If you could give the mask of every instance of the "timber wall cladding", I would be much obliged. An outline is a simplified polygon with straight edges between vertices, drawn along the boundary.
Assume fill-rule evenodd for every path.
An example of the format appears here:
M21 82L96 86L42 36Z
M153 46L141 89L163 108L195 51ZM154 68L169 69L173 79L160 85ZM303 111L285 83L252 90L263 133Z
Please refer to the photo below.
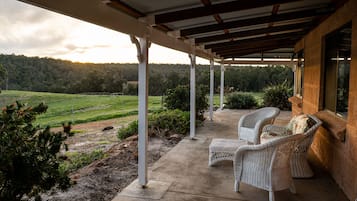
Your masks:
M350 200L355 200L357 197L357 0L350 0L343 6L312 31L304 38L305 64L304 81L303 112L312 114L319 111L322 99L321 90L324 90L321 86L322 81L323 61L323 42L326 35L352 21L352 48L350 70L349 103L349 112L347 122L347 129L345 143L338 140L324 128L319 129L312 145L312 150L324 166L331 174L335 180L347 195Z

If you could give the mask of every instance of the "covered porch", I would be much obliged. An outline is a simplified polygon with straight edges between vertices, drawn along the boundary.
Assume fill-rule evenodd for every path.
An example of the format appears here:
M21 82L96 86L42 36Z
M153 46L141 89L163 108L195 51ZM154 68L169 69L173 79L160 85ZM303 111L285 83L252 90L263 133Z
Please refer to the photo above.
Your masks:
M321 111L324 123L314 139L312 149L318 160L331 174L338 185L319 171L314 179L296 180L298 195L293 195L284 191L276 195L278 200L347 200L339 187L347 194L349 200L356 200L357 190L356 168L357 152L356 103L357 83L355 77L357 73L356 66L357 16L355 11L357 0L321 0L315 1L287 0L265 1L222 1L218 0L184 1L165 1L75 0L64 0L60 2L53 0L20 0L25 2L118 31L129 34L137 49L139 65L139 178L138 186L134 184L114 200L148 200L152 199L175 200L267 200L267 193L242 185L242 195L233 192L233 179L230 163L209 169L207 165L208 144L213 137L236 138L236 124L241 114L228 113L221 111L213 114L213 80L214 76L213 66L214 62L221 64L221 89L224 87L224 65L243 64L288 64L295 72L295 92L292 100L294 113L314 114ZM186 139L162 159L148 172L146 155L147 149L147 111L149 59L148 53L151 42L190 54L190 73L190 102L191 120L190 139ZM213 122L205 122L205 126L195 131L195 76L196 56L210 60L210 118ZM341 78L337 78L337 66L345 66L346 72ZM164 193L158 195L150 189L162 189ZM336 82L340 79L345 86L339 88ZM337 100L341 95L343 104L337 104ZM221 91L221 107L223 102L223 89ZM285 114L282 119L288 119L291 115ZM335 109L342 105L341 112ZM131 189L134 196L124 196L130 195ZM147 187L144 192L141 187ZM145 197L147 193L152 197ZM333 42L342 40L336 44Z
M196 134L197 140L192 140L187 137L183 140L168 153L156 162L149 170L149 180L148 187L144 189L139 186L136 180L114 198L113 201L128 201L171 200L175 201L192 200L223 201L238 200L253 201L268 200L268 192L248 185L242 184L239 194L233 191L234 181L232 162L221 162L212 167L208 167L208 146L213 138L237 138L237 126L239 118L244 114L250 112L250 110L225 110L214 113L214 117L215 121L205 121L204 125L196 130ZM294 179L297 194L293 194L288 190L279 191L275 193L276 201L311 201L315 200L334 201L348 201L347 197L327 173L315 164L314 169L315 177L307 179ZM284 125L289 121L291 113L286 111L282 111L276 120L275 124Z

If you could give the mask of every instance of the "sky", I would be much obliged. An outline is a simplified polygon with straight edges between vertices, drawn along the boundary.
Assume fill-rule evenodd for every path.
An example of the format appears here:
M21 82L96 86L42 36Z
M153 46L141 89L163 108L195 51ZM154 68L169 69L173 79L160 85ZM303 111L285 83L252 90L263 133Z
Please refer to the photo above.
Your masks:
M59 14L14 0L0 0L0 27L1 31L0 38L0 54L10 54L30 56L48 57L73 61L74 62L115 63L137 63L137 53L135 45L131 43L129 36L115 31ZM149 63L172 63L189 64L190 60L187 54L160 46L153 43L149 50ZM197 64L210 64L206 59L196 58Z

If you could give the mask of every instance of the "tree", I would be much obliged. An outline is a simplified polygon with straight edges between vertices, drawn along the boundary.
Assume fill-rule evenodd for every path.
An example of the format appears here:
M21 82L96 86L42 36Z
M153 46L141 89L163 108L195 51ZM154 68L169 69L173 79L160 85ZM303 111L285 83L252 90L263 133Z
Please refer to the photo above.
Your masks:
M62 189L69 186L70 180L65 172L59 171L59 160L57 155L66 137L62 132L55 133L51 132L49 127L42 129L38 126L33 125L37 115L46 112L47 106L42 103L35 107L28 107L18 102L2 109L0 116L0 200L6 200L17 201L29 199L34 197L36 201L41 199L38 193L48 190L57 184Z
M7 75L8 77L6 69L0 64L0 85L4 84L4 83L6 80ZM0 94L1 92L1 87L0 89Z

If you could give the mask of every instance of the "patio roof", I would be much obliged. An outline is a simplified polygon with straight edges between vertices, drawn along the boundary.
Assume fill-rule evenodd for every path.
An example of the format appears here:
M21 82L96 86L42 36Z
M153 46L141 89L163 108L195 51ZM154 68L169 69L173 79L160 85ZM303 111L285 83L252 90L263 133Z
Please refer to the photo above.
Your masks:
M291 59L294 53L294 45L307 33L341 5L346 0L317 0L311 1L303 0L242 0L238 1L218 0L184 0L176 1L158 0L152 1L130 0L62 0L60 4L55 0L21 0L32 4L124 33L141 37L148 37L150 41L166 47L189 53L195 52L197 56L218 61L224 59L229 63L241 63L238 61L249 61L245 58L261 59L253 63L261 62L265 58Z

